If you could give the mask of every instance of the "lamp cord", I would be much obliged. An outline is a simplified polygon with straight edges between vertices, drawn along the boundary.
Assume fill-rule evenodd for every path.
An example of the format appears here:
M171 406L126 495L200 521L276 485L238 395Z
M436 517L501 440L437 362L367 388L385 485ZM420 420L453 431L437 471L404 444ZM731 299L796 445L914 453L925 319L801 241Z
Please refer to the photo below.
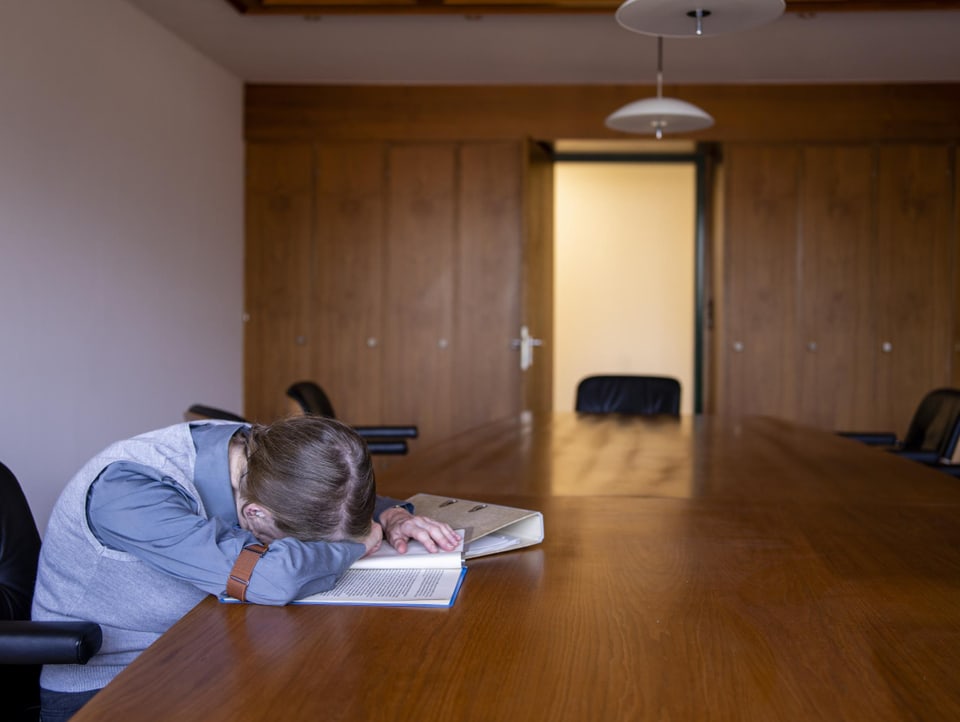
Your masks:
M663 57L663 40L662 36L657 36L657 97L662 98Z

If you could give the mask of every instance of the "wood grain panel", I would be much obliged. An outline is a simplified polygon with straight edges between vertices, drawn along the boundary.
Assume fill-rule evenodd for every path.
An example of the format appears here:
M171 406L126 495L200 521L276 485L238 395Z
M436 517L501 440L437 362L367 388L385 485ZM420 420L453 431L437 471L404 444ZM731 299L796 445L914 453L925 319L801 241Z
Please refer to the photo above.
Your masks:
M726 344L723 350L726 384L723 412L742 414L769 414L794 419L798 411L797 398L797 243L800 153L796 146L735 146L726 151L725 271L726 299Z
M245 92L245 133L248 140L388 139L393 140L418 140L533 139L545 141L560 139L627 139L626 135L605 128L604 119L615 109L639 98L656 94L651 85L545 86L311 86L247 85ZM947 140L960 139L960 84L883 85L791 85L787 86L689 85L664 88L664 94L678 97L706 109L716 120L714 127L684 136L692 139L730 142L793 141Z
M953 217L952 149L944 145L881 145L878 164L878 206L877 282L880 289L877 310L879 342L890 344L890 352L880 354L878 373L878 407L888 426L902 434L920 399L930 389L950 383L952 351L949 330L952 324L951 300L951 276Z
M330 13L370 14L419 13L520 14L541 13L612 13L621 4L620 0L224 0L240 12L254 14L291 14L320 15ZM786 0L786 11L808 13L830 11L852 12L958 8L960 3L952 0Z
M718 416L690 416L674 419L565 413L502 420L441 442L420 458L411 455L395 465L383 481L385 490L402 496L422 491L470 498L479 491L499 497L526 496L629 496L711 500L732 507L753 503L777 505L799 504L852 506L865 501L897 507L907 503L932 504L943 494L960 494L960 487L951 476L832 433L771 418L728 419ZM902 482L905 477L924 479L912 488Z
M873 326L874 292L874 177L874 154L869 146L816 146L804 148L801 194L800 258L799 262L801 371L799 419L825 429L872 429L877 422L874 406L877 351Z
M960 147L953 145L953 165L954 193L951 247L952 251L953 313L953 326L951 374L951 385L960 389L960 182L958 182L958 173L960 173Z
M522 388L524 409L544 413L552 409L554 355L554 188L553 161L544 148L534 143L527 142L527 162L524 177L524 218L523 285L522 308L523 324L527 326L534 337L542 340L542 346L534 349L533 366L524 373Z
M523 243L522 204L522 177L523 145L519 143L468 143L460 147L457 226L455 319L452 342L455 397L451 432L461 431L490 420L516 415L521 409L521 381L517 350L511 348L511 340L519 335L521 316L520 304Z
M312 299L312 341L310 347L312 379L327 391L338 417L352 424L382 424L381 377L383 358L382 336L383 270L385 212L386 152L384 144L320 144L316 150L316 183Z
M397 144L388 149L387 213L385 275L386 299L383 353L388 362L383 366L384 402L384 423L414 423L419 425L421 437L418 447L447 434L453 423L452 375L453 370L451 342L454 337L455 200L458 195L456 147L452 144Z
M244 338L244 415L251 420L269 422L288 413L285 391L291 382L305 375L310 367L307 349L309 330L310 260L312 238L313 150L306 144L274 145L247 144L245 293L246 319Z

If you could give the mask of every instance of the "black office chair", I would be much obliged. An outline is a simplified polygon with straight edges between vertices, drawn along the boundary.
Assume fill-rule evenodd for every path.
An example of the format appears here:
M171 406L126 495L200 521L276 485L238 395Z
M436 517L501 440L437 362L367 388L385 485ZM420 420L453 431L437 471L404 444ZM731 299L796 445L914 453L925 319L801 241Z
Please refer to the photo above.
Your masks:
M960 390L951 388L940 388L930 392L923 397L912 418L906 434L901 441L893 432L837 432L841 436L853 439L872 446L880 446L893 453L924 463L934 465L952 460L960 437Z
M582 413L617 413L637 415L665 415L680 417L681 384L678 380L670 377L633 375L595 375L581 379L576 390L575 411Z
M42 664L84 664L99 650L102 643L102 631L99 625L91 622L30 622L30 610L35 582L41 540L27 501L15 475L0 462L0 662L5 691L0 707L0 717L11 722L35 722L39 717L39 675Z
M373 426L366 425L352 427L366 442L372 454L391 454L400 455L408 453L407 439L412 439L418 437L418 427L414 425L383 425ZM286 390L286 395L295 402L304 414L315 414L331 418L337 418L330 399L321 387L313 381L297 381Z
M200 420L207 419L222 420L246 423L246 419L232 412L215 407L199 404L192 404L184 414L185 421Z

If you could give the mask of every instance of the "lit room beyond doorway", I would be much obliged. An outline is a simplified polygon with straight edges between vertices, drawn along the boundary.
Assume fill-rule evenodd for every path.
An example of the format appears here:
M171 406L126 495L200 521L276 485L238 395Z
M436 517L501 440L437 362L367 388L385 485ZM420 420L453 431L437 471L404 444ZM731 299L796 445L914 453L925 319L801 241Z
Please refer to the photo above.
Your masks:
M576 384L582 377L597 373L664 375L679 378L683 390L681 414L694 412L695 327L696 163L559 161L555 165L554 410L572 411Z

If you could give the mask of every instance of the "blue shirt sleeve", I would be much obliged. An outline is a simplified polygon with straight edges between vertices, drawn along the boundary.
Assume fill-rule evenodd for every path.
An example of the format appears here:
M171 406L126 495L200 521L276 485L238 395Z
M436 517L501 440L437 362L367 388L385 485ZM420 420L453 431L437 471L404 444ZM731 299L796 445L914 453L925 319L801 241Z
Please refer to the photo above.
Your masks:
M243 547L258 541L252 533L216 517L207 518L201 514L197 503L182 487L153 468L129 462L117 462L107 467L91 487L87 503L88 522L95 536L107 547L129 553L156 569L215 595L224 591L229 574ZM302 596L329 589L348 567L364 553L364 545L352 542L305 542L289 537L273 542L255 567L247 592L248 601L260 604L282 605Z

